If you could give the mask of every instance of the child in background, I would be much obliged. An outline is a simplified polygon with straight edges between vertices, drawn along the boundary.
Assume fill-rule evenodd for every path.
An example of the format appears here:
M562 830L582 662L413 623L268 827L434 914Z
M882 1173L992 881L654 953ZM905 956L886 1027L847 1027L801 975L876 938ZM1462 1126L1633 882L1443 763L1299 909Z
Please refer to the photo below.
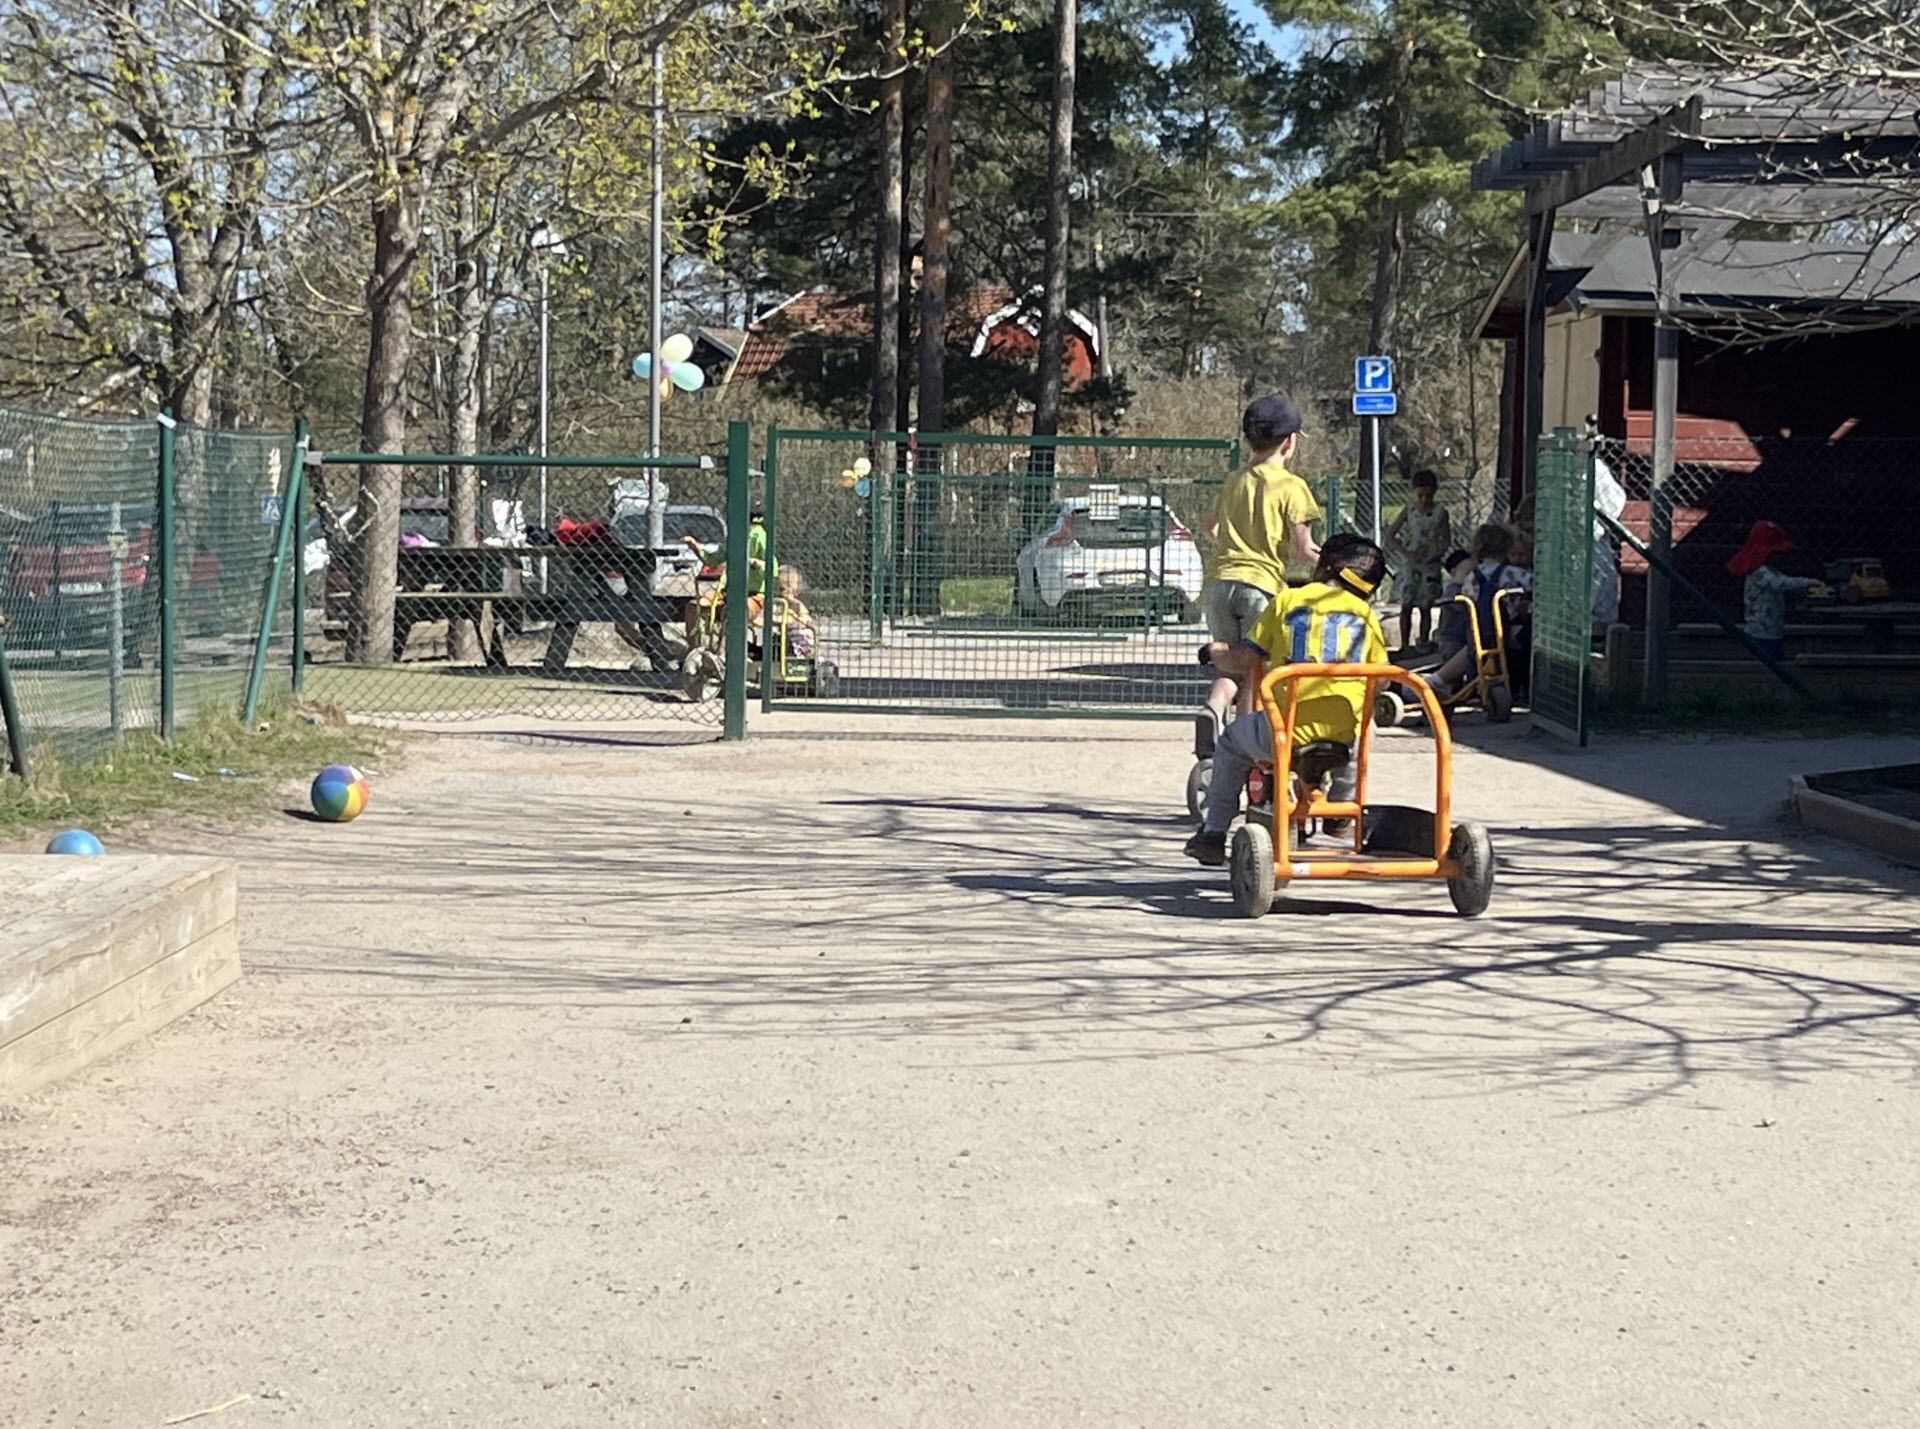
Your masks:
M1239 643L1211 642L1200 650L1200 661L1248 684L1268 664L1304 663L1379 664L1386 661L1384 636L1370 599L1387 566L1381 548L1353 533L1331 535L1322 547L1311 583L1283 592ZM1252 766L1272 753L1273 733L1264 711L1236 719L1219 739L1203 824L1182 850L1204 866L1222 866L1226 860L1226 837ZM1296 698L1294 735L1296 748L1319 742L1351 745L1357 737L1369 688L1366 679L1303 678ZM1355 780L1351 764L1335 774L1329 796L1338 802L1351 799Z
M1432 637L1432 606L1441 598L1442 556L1452 541L1450 518L1445 508L1437 504L1438 477L1432 470L1421 470L1413 476L1413 502L1401 511L1384 535L1387 549L1401 556L1394 594L1400 606L1399 645L1402 650L1409 648L1415 612L1419 615L1420 644L1426 645Z
M1471 644L1470 612L1456 598L1465 593L1472 599L1471 583L1476 570L1471 553L1458 547L1445 556L1442 567L1446 580L1440 591L1440 612L1435 628L1436 653L1442 668Z
M1531 591L1532 571L1512 563L1514 534L1507 526L1487 522L1475 530L1471 553L1471 589L1483 639L1490 639L1493 632L1494 599L1500 590ZM1436 692L1446 698L1460 688L1474 667L1475 653L1469 638L1458 651L1438 668L1428 680Z
M1744 577L1744 630L1775 662L1785 659L1784 633L1787 596L1823 588L1818 580L1787 575L1772 568L1771 560L1796 548L1782 527L1769 519L1754 522L1744 547L1726 565L1731 574Z

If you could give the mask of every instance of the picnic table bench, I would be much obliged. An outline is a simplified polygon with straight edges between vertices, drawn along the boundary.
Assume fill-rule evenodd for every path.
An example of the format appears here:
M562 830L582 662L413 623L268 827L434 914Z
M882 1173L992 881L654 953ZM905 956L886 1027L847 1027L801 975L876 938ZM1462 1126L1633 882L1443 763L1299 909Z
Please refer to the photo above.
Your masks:
M480 630L487 668L506 669L505 635L541 622L552 624L541 665L548 674L564 671L580 625L595 622L632 623L644 632L680 618L676 600L651 593L654 553L610 544L578 545L541 544L506 547L403 547L398 554L393 641L394 659L401 659L415 625L425 622L470 620ZM606 579L609 573L625 583L624 594ZM544 563L546 590L537 589Z

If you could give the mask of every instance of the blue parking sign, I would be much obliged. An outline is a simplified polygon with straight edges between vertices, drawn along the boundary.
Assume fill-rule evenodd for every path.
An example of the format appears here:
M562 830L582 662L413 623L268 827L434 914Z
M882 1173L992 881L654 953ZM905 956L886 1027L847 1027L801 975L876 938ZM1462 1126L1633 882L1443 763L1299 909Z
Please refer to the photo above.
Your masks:
M1392 360L1385 356L1363 356L1355 359L1355 373L1354 390L1358 393L1385 393L1393 390Z

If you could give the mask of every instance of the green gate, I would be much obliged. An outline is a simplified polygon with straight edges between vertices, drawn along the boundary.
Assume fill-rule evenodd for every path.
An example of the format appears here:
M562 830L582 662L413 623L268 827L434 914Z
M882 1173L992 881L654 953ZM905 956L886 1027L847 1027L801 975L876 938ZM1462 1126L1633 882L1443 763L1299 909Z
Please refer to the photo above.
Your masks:
M1205 696L1206 677L1192 656L1204 633L1197 603L1210 538L1204 528L1222 481L1238 462L1238 443L1229 440L878 433L773 428L766 441L764 499L776 597L763 605L762 709L808 704L855 709L1024 714L1189 711Z
M1594 515L1594 472L1588 444L1574 429L1563 427L1540 439L1536 483L1536 552L1531 683L1533 725L1578 746L1587 745L1592 642Z

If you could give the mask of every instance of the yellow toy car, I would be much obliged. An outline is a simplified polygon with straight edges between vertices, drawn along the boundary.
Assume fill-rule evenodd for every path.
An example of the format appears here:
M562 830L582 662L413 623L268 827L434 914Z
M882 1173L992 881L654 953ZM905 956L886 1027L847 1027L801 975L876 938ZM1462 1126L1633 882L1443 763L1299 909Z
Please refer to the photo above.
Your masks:
M1892 599L1892 590L1879 557L1856 556L1829 561L1825 568L1825 583L1832 587L1840 600L1847 604Z

